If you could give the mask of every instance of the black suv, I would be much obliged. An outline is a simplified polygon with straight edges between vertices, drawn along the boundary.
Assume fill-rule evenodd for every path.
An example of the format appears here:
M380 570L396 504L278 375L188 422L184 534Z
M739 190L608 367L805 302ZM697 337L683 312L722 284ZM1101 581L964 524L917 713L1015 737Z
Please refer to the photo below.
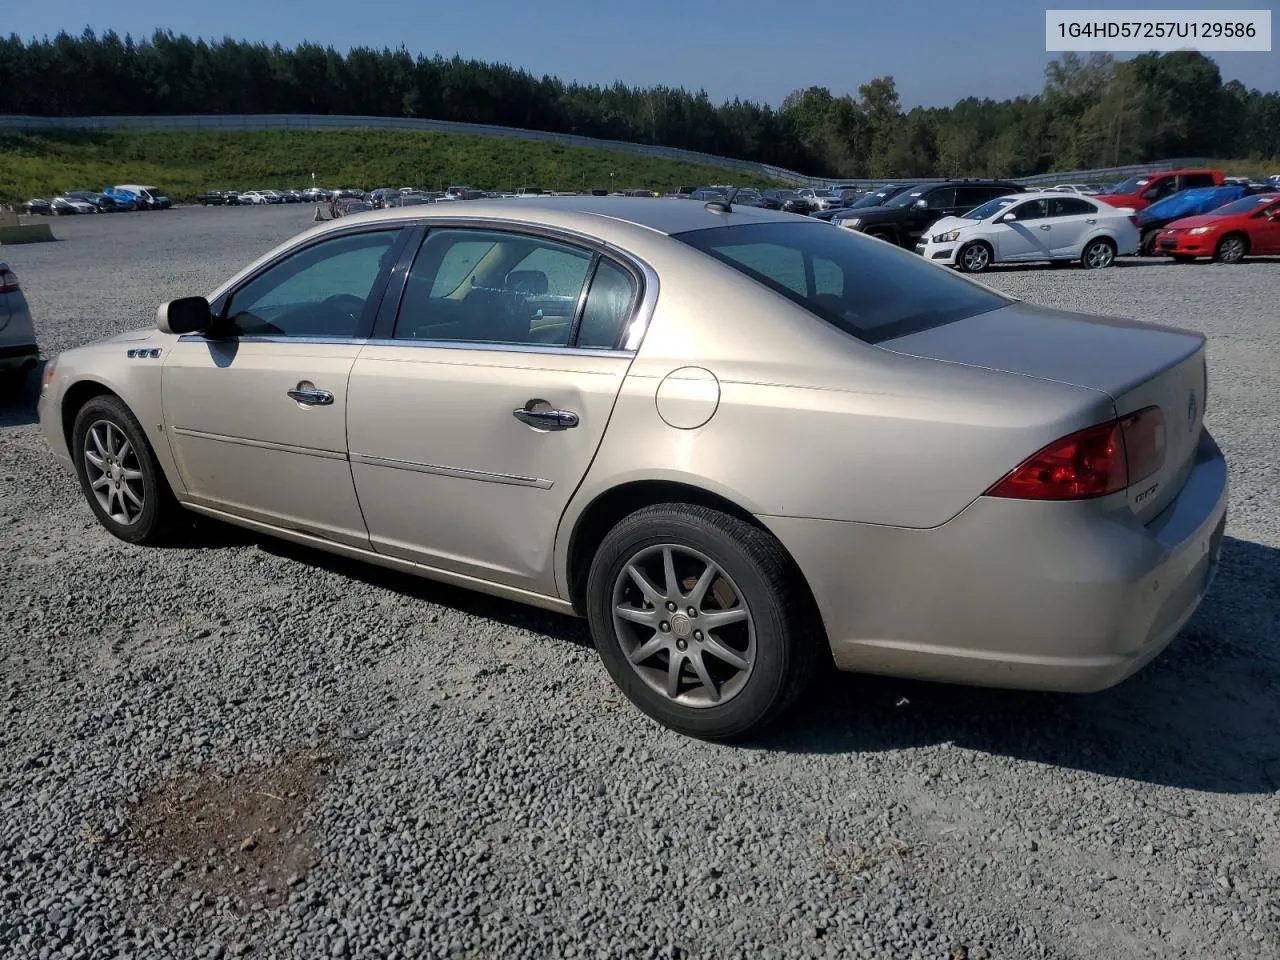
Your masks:
M985 180L949 180L915 184L887 200L883 205L843 211L843 218L832 221L842 228L852 228L912 250L921 236L935 221L948 216L958 216L997 197L1026 191L1023 186L1007 181Z

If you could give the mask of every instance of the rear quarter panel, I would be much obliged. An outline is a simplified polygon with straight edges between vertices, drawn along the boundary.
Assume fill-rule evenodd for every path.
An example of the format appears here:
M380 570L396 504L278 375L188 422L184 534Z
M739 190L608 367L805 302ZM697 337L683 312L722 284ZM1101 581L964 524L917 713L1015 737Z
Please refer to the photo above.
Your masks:
M1099 391L980 368L896 354L855 340L767 289L673 240L672 250L656 247L645 256L662 277L662 292L643 343L624 383L600 448L559 528L557 569L564 570L569 537L577 519L592 501L616 486L642 480L674 480L717 493L756 515L817 518L926 529L947 522L1022 460L1051 440L1114 415L1111 399ZM690 430L668 426L659 411L659 385L674 371L691 366L710 370L718 384L718 404L707 422Z

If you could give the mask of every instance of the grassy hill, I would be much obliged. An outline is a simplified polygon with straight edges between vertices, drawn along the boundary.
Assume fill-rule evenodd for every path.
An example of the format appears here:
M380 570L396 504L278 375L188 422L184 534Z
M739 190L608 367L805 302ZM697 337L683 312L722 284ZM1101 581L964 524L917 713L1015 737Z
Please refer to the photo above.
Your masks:
M484 189L512 189L523 184L561 190L649 188L666 192L678 184L730 183L759 186L770 185L764 179L721 168L609 150L565 146L549 142L513 138L378 130L320 131L185 131L164 132L119 130L30 133L0 132L0 202L15 203L72 189L130 182L156 184L178 201L212 189L299 188L310 186L313 171L319 186L416 186L436 189L453 183Z

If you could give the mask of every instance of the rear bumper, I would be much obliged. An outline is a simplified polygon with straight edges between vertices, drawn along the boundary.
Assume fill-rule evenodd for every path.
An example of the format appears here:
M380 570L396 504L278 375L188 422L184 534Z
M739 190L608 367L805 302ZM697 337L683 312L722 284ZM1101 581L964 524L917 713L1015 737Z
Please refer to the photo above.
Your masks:
M39 350L37 345L33 343L0 345L0 371L27 370L34 368L39 360Z
M1201 437L1193 469L1179 496L1147 526L1127 516L1099 511L1096 504L1042 504L982 497L948 523L926 531L807 519L761 517L792 553L809 583L823 617L836 664L844 670L995 687L1088 692L1113 686L1143 667L1166 648L1198 607L1216 572L1227 507L1228 483L1225 459L1207 431Z

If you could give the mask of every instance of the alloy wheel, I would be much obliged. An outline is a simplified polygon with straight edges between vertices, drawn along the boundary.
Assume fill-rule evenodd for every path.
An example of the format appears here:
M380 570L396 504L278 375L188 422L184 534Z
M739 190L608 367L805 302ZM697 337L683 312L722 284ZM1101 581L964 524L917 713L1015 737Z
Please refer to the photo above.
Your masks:
M83 454L85 469L90 489L103 512L113 520L127 526L137 522L145 506L145 494L143 474L137 452L123 430L110 420L98 420L93 423L85 433Z
M965 249L963 256L963 264L968 271L979 272L985 269L989 261L989 255L986 247L980 244L975 244Z
M627 662L648 687L673 702L688 707L705 708L723 705L743 690L757 660L755 622L736 584L716 562L701 552L685 546L667 543L645 547L632 555L615 579L612 598L613 626Z
M1218 256L1223 263L1237 263L1244 257L1244 244L1241 238L1234 236L1229 236L1220 243Z
M1110 266L1114 259L1114 252L1109 244L1100 242L1091 245L1086 254L1086 262L1088 267L1096 269Z

